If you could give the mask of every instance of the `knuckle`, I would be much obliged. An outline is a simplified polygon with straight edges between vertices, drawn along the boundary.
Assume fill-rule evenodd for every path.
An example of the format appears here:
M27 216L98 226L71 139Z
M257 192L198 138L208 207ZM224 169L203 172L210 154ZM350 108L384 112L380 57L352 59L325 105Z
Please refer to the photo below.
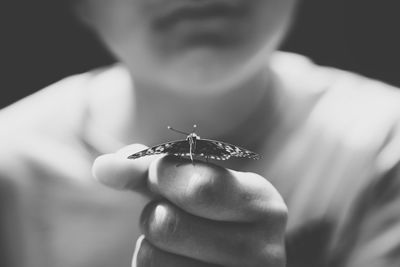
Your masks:
M177 213L173 211L173 207L169 204L160 202L154 202L147 205L144 210L141 217L141 225L144 232L147 238L151 241L156 244L162 244L167 245L172 242L176 232L178 228L178 218Z
M277 222L286 224L286 223L288 219L288 209L286 205L283 201L276 201L272 204L271 205L271 212L272 216L275 220Z
M275 223L281 225L286 225L286 223L288 219L288 209L286 205L283 200L279 199L275 200L268 200L260 206L262 207L260 211L260 220L266 222Z
M255 230L258 234L260 238L267 237L268 241L281 242L284 238L286 227L288 216L287 210L282 208L277 209L275 208L272 212L271 209L263 219L256 223Z
M265 208L263 213L266 218L270 219L272 218L280 222L285 222L287 221L288 213L288 209L286 205L284 200L277 190L268 182L266 186L265 192L268 192L267 196L264 198L264 202L262 206Z

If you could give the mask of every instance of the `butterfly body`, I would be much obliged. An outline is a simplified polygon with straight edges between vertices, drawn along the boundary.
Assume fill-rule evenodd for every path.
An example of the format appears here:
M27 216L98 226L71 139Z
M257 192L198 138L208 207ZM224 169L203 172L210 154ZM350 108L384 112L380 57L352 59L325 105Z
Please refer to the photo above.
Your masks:
M158 154L168 154L183 157L189 157L193 161L194 156L206 158L204 159L226 160L232 157L258 159L261 157L256 153L238 146L219 141L207 139L202 139L194 132L187 134L186 139L173 141L157 145L133 154L128 157L130 159L136 159L144 156L148 156Z

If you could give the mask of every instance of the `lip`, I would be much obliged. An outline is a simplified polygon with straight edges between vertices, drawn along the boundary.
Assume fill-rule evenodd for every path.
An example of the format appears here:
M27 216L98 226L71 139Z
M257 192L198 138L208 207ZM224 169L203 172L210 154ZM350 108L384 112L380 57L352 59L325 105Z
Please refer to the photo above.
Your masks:
M187 1L175 1L176 3L171 1L163 13L162 12L158 18L153 21L153 27L158 30L166 30L183 21L200 22L210 20L233 20L245 16L247 10L244 5L240 4L240 2L231 0L229 1L222 0L202 1Z

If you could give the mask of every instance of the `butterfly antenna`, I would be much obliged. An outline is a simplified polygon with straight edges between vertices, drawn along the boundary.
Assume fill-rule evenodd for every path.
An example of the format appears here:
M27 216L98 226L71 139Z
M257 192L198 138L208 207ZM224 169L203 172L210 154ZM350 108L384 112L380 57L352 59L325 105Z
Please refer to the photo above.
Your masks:
M175 129L170 126L167 126L168 129L173 131L179 133L186 135L188 135L190 134L179 130L177 130Z

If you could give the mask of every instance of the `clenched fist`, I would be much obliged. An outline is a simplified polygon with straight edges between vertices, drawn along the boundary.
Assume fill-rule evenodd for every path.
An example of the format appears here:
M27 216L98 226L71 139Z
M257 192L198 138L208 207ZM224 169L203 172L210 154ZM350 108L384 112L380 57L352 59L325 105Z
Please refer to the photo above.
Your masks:
M285 265L284 235L287 216L287 209L281 197L274 187L264 178L254 173L238 172L207 163L201 162L192 163L172 156L142 158L135 160L127 160L126 156L143 148L138 145L131 145L114 154L103 155L96 160L93 168L94 174L100 182L117 189L128 189L146 194L153 199L143 210L140 222L144 235L138 240L132 263L134 267L181 267L236 266L245 267L280 267Z

